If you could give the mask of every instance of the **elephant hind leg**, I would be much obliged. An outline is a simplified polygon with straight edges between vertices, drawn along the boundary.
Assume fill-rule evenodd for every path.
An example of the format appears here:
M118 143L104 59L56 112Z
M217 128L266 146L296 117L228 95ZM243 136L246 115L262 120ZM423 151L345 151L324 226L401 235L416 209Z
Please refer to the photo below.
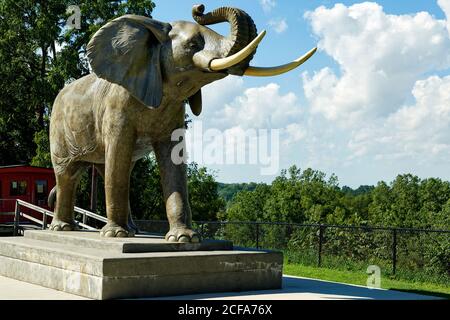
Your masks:
M56 204L54 212L54 217L50 226L49 229L53 231L69 231L78 229L74 219L74 209L76 193L76 189L81 176L82 170L86 168L86 163L75 162L66 167L64 171L56 173Z

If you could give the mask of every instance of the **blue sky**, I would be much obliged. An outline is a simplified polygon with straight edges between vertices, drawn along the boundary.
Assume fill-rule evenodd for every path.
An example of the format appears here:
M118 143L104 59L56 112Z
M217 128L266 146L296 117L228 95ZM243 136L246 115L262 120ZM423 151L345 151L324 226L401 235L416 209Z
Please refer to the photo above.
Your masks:
M295 71L272 78L228 77L204 88L204 111L200 117L193 119L202 122L204 128L216 128L220 130L280 129L280 170L294 164L301 168L311 167L339 177L340 184L355 187L364 184L374 184L379 180L392 181L397 174L409 172L424 177L438 177L449 180L450 176L450 0L426 0L414 1L404 0L367 2L353 1L310 0L306 1L284 0L211 1L205 0L206 12L221 6L239 7L251 15L260 31L265 28L268 32L252 62L253 65L268 66L286 63L316 46L320 49L309 61ZM276 175L262 175L259 165L208 164L207 167L217 172L218 180L224 182L271 182ZM164 21L184 20L191 21L192 1L165 0L156 2L153 18ZM213 28L223 34L228 32L228 25L222 24Z

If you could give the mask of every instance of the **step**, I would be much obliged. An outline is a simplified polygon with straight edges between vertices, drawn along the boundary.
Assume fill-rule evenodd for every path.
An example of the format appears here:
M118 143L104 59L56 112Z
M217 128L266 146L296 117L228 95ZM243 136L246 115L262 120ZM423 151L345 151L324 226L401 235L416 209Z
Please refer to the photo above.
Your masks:
M25 231L25 237L8 237L0 238L0 275L86 297L96 299L137 298L215 292L260 290L281 288L283 256L280 252L258 251L243 249L223 249L231 244L227 242L217 250L206 250L204 245L193 246L167 243L162 237L150 236L140 236L129 239L116 239L108 240L103 244L98 232L71 232ZM160 251L166 247L169 251Z
M54 242L81 247L112 251L123 253L157 252L178 251L204 251L227 250L233 250L233 245L231 241L215 240L206 240L199 243L185 243L169 242L165 241L163 237L150 234L140 234L134 237L128 238L109 238L101 237L97 231L71 231L59 232L35 230L26 230L24 238Z

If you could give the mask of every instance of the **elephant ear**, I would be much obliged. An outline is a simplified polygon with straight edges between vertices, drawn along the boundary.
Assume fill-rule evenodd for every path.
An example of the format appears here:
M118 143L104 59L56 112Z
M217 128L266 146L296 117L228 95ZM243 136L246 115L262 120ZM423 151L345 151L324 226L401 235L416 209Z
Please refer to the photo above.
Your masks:
M192 112L195 116L199 116L201 114L202 108L202 97L201 88L200 90L196 92L193 96L189 97L188 100Z
M87 55L94 73L99 77L120 85L126 89L136 98L148 107L158 107L161 103L163 93L160 60L161 43L169 40L168 34L171 29L171 25L142 16L132 15L125 15L107 23L94 34L87 47Z

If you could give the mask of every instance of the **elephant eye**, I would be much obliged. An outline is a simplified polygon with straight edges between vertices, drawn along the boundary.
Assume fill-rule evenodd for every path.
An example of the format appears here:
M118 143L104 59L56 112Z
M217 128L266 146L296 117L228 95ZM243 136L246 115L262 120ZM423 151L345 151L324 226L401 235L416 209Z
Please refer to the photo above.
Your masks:
M200 50L202 49L204 45L204 41L203 38L196 38L191 41L188 46L192 49Z

